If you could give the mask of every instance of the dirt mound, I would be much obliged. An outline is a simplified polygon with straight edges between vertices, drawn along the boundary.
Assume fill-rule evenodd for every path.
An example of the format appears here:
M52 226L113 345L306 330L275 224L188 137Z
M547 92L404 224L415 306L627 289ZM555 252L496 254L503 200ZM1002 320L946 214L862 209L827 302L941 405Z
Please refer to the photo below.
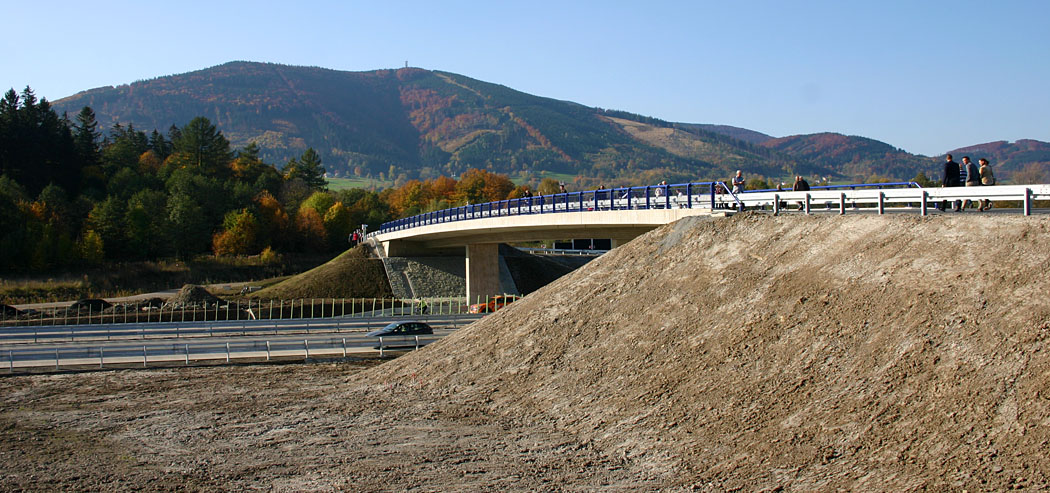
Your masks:
M369 259L363 246L358 246L347 251L327 263L274 285L251 294L249 297L259 299L345 298L388 298L392 296L381 259Z
M1050 472L1050 358L1046 347L1050 334L1050 219L967 215L928 217L875 216L815 217L741 214L730 218L691 218L659 229L617 249L501 311L433 345L365 373L357 382L365 387L460 407L521 427L545 422L668 485L706 489L884 490L1049 488Z
M178 293L168 299L167 304L171 306L180 307L201 307L215 305L223 300L211 294L203 287L191 284L186 284L180 289Z

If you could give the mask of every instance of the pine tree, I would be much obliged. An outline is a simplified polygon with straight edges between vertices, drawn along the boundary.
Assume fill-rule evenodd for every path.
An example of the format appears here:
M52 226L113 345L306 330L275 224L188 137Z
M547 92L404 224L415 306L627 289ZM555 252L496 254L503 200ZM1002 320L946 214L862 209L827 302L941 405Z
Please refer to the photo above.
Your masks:
M89 166L98 165L100 158L100 150L101 132L99 131L95 113L90 107L86 106L77 114L74 135L74 143L79 157L83 166Z
M312 147L306 150L298 159L293 159L285 166L285 180L301 179L308 186L312 189L319 190L323 190L327 188L327 182L325 178L325 170L321 163L321 158Z

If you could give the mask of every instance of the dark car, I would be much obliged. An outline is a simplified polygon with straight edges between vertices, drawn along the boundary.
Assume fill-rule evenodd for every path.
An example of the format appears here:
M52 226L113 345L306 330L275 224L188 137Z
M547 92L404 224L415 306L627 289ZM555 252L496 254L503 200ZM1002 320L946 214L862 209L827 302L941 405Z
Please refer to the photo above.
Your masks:
M433 330L431 326L424 322L412 321L401 321L391 323L381 329L365 334L370 337L377 337L380 341L380 345L375 346L376 350L381 347L406 346L417 346L418 336L433 334Z

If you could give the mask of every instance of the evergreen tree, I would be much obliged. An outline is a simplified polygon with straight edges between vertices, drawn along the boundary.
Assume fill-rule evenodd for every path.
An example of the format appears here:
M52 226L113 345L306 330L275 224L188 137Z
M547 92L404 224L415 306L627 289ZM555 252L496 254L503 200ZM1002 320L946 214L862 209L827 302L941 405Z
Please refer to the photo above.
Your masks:
M229 142L206 117L196 117L178 132L177 140L172 141L174 154L180 155L180 163L198 169L201 173L209 175L224 174L232 158Z
M148 144L150 149L154 152L161 161L167 158L172 152L172 143L155 129L154 129L150 135Z
M327 182L325 178L325 170L321 162L321 158L312 147L306 150L298 159L293 159L285 166L285 180L291 180L297 178L301 179L308 187L317 190L323 190L327 188Z
M83 166L90 166L98 164L100 159L99 148L101 137L101 133L98 129L98 125L94 111L90 107L86 106L77 115L76 120L74 138L74 143L79 157Z

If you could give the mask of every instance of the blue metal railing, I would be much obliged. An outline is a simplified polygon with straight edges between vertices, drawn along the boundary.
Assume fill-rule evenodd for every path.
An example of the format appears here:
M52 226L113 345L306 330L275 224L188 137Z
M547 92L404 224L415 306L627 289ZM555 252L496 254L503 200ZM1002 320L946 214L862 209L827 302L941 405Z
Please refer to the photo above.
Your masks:
M478 204L473 204L420 214L384 223L374 234L403 230L421 226L490 217L592 211L686 208L699 208L714 209L717 203L733 202L740 209L744 204L725 182L710 181L676 184L667 184L570 192L503 200ZM889 183L816 186L811 190L906 187L919 187L915 182L895 182ZM739 195L774 190L746 190ZM716 201L716 194L722 199Z

